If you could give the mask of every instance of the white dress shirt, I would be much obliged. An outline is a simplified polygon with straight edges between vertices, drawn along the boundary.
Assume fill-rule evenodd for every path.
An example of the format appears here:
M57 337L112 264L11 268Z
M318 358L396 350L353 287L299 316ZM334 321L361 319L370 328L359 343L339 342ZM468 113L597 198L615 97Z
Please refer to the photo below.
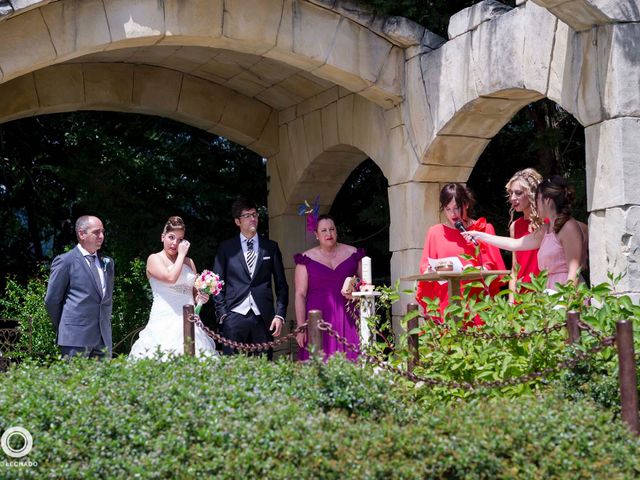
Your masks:
M250 292L249 295L238 305L231 310L242 315L246 315L251 309L256 316L260 315L260 311ZM259 250L259 238L257 234L251 238L253 241L253 249L256 253L256 261L254 265L254 271L257 265ZM246 254L248 249L247 242L249 239L240 232L240 237L244 260L246 261ZM253 272L249 272L253 277Z
M88 265L90 265L90 260L86 258L87 255L95 255L94 259L95 265L97 269L101 284L102 292L103 297L106 291L105 273L101 264L98 258L98 254L97 250L94 254L92 254L87 251L79 244L76 245L78 249L83 256Z

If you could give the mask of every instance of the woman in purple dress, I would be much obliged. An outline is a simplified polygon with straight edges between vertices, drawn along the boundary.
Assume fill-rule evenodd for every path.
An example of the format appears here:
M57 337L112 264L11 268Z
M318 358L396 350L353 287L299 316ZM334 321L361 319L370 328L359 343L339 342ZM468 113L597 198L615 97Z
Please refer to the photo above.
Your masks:
M355 321L346 311L346 302L350 297L351 291L342 291L346 278L361 274L361 260L365 255L365 250L337 242L337 232L334 221L329 215L321 215L318 219L315 235L320 245L306 251L302 254L295 254L294 259L296 264L295 275L295 312L298 326L305 323L308 311L314 309L321 310L324 318L340 335L352 343L359 344L359 337ZM337 351L346 352L346 357L351 360L356 360L357 356L354 352L348 350L334 338L323 332L323 348L326 359ZM304 331L296 336L299 348L298 360L305 360L310 357L306 347L308 339Z

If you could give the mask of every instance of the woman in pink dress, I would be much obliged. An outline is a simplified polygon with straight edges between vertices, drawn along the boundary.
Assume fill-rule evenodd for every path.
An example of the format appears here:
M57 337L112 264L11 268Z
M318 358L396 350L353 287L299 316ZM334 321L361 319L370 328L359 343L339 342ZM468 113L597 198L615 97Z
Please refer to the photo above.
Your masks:
M300 254L294 255L295 267L295 309L297 324L302 325L306 320L308 311L314 309L321 310L325 321L331 324L334 330L351 343L359 344L359 335L355 321L347 312L346 303L350 296L350 291L342 291L346 277L361 276L361 260L365 255L365 250L337 242L337 230L333 219L327 215L320 215L318 219L315 235L320 244ZM333 337L323 331L323 350L326 358L338 351L345 352L348 359L356 361L357 355L346 348ZM298 360L305 360L310 357L306 348L308 340L306 332L298 333L297 340L299 347Z
M542 181L542 176L534 169L529 168L516 172L506 184L507 197L510 204L510 220L509 231L512 238L520 238L538 229L542 223L537 211L535 197L537 187ZM516 281L530 282L532 275L538 275L540 271L537 257L538 249L523 251L514 251L512 257L512 273L509 285L511 292L516 292ZM514 221L514 213L523 214ZM513 293L510 293L510 300L513 301Z
M557 283L577 282L580 269L586 262L588 240L583 226L571 216L571 208L574 198L574 192L563 177L555 175L538 184L536 195L536 202L538 211L541 217L549 219L549 224L545 223L535 231L520 238L499 237L482 232L470 232L462 234L469 240L474 238L488 244L504 249L514 251L530 250L538 248L538 264L540 269L548 272L547 288L553 289Z

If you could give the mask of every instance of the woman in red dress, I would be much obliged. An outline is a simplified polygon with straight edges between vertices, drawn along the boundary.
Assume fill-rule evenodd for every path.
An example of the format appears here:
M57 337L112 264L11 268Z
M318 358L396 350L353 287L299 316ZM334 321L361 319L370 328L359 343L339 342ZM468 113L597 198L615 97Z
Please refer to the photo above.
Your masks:
M542 221L538 214L535 198L537 186L542 182L542 176L534 169L529 168L516 172L506 184L507 197L510 204L510 237L517 239L535 231L541 226ZM531 276L540 274L537 257L538 249L533 250L517 251L512 253L512 273L509 285L511 292L516 292L516 281L530 282ZM515 213L521 213L522 216L513 221ZM510 293L510 300L513 301L513 293Z
M460 232L455 226L456 222L462 222L465 229L495 234L494 228L482 217L476 220L470 219L469 214L475 202L471 192L463 185L456 183L449 183L442 188L439 199L440 211L444 211L446 218L445 223L433 225L427 232L420 265L420 272L425 273L431 270L428 259L439 259L447 257L458 257L463 266L469 265L480 266L489 270L506 269L498 248L488 245L480 245L480 254L476 255L476 246L464 239ZM440 311L441 317L448 303L448 292L447 285L436 282L419 282L416 294L417 301L426 309L424 298L440 298ZM471 259L463 258L462 254L471 257Z

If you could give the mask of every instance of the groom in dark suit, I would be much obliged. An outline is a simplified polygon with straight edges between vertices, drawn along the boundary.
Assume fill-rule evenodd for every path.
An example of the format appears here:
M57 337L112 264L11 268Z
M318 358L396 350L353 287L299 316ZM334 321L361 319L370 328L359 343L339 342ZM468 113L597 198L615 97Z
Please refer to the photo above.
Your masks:
M258 218L257 208L254 202L245 198L239 198L234 201L231 210L232 216L240 231L239 235L225 241L220 244L215 260L214 270L225 283L222 292L214 298L217 318L222 325L222 334L227 338L244 343L258 343L267 342L280 335L284 323L288 302L288 290L281 253L277 243L257 234ZM224 345L223 352L229 355L237 352L233 349ZM272 278L276 296L274 309ZM272 351L268 351L269 359Z
M112 259L98 254L104 240L104 228L100 219L93 216L82 216L76 221L75 229L79 244L67 253L57 256L53 261L45 301L46 307L56 333L56 340L63 356L70 357L78 355L101 358L111 356L112 342L111 320L114 279L114 265Z

